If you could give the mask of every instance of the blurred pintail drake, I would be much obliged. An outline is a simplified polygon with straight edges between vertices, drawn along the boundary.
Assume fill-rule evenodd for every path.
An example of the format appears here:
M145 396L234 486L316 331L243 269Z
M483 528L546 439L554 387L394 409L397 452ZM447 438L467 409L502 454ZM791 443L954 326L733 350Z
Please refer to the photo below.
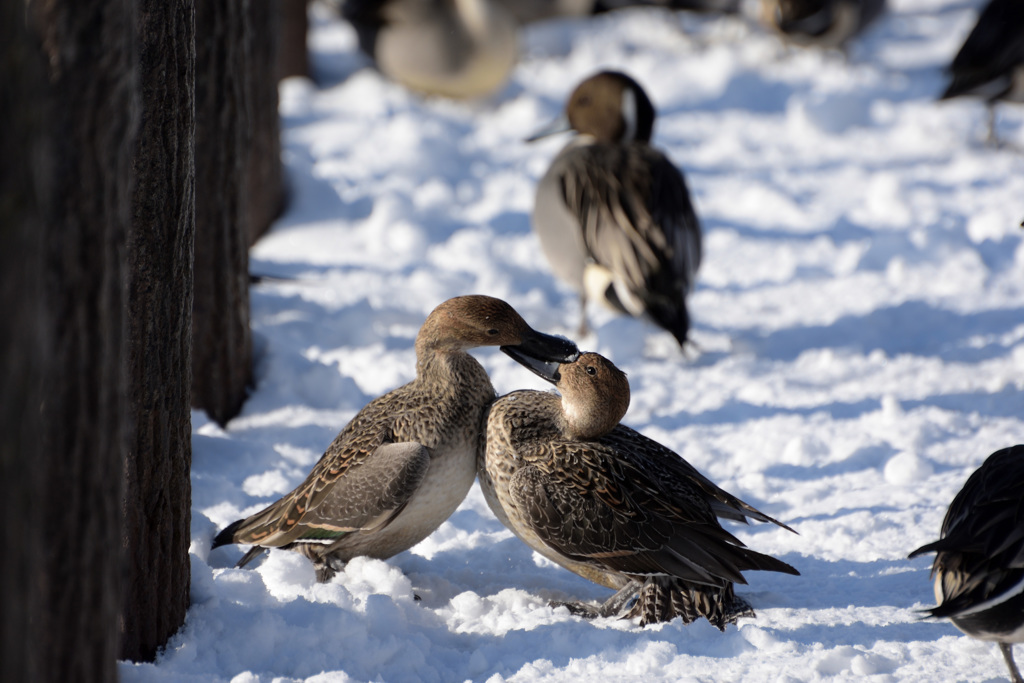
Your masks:
M483 97L502 88L518 57L518 22L500 0L345 0L340 12L356 29L360 48L373 59L382 73L409 88L426 94L457 98Z
M560 393L518 390L498 399L489 410L486 426L487 445L477 467L483 493L495 516L532 549L584 578L618 591L599 607L577 602L553 603L583 617L639 617L641 626L681 617L686 624L702 616L721 630L739 618L756 616L749 604L734 594L734 583L746 584L742 571L759 570L800 574L786 562L749 549L720 525L719 518L746 522L749 518L793 530L718 487L671 450L619 423L629 405L629 384L624 374L602 355L584 352L574 363L539 363L510 349L510 355L556 386Z
M594 0L496 0L513 16L519 24L523 25L556 18L585 16L592 14L596 11L598 3Z
M353 557L364 555L384 560L415 545L443 523L463 500L475 479L482 419L495 394L485 370L466 350L482 346L499 346L507 352L516 347L516 357L548 361L572 360L579 354L573 342L534 331L511 306L501 300L484 296L464 296L448 300L432 310L416 337L417 376L411 382L376 399L363 408L339 434L301 485L266 509L229 525L214 538L213 548L227 544L249 544L253 546L236 565L241 568L269 547L299 552L313 563L318 581L327 582Z
M939 540L914 550L909 557L931 552L936 552L931 571L937 606L926 611L930 617L948 617L956 627L969 636L982 640L997 642L1015 683L1024 683L1012 656L1012 643L1024 642L1024 444L994 452L970 477L950 505L943 522Z
M540 21L565 17L577 17L603 13L633 7L655 7L673 10L684 10L707 13L736 14L741 11L741 0L499 0L515 17L523 25Z
M881 14L885 5L885 0L762 0L762 21L785 40L796 45L836 49L843 49L850 39L861 32Z
M579 291L581 296L581 336L587 333L586 303L595 300L618 312L649 319L672 334L681 346L686 345L690 324L686 301L701 261L701 230L683 174L662 152L649 145L656 111L641 86L626 74L607 70L584 80L570 96L563 116L530 138L534 140L571 129L577 133L553 161L537 188L532 223L553 273Z
M995 131L995 103L1000 100L1024 103L1024 3L1019 0L991 0L982 11L975 26L949 67L950 81L940 98L944 100L962 96L975 96L985 100L988 107L988 142L993 145L999 143Z

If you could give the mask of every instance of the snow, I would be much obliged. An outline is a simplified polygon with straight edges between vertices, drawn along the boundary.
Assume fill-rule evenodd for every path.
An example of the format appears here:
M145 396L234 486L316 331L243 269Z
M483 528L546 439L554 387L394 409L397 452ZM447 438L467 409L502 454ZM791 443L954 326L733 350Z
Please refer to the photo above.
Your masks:
M310 40L318 86L300 78L282 82L280 111L292 204L251 253L252 272L270 277L251 290L257 383L241 415L222 429L198 412L193 415L192 605L184 626L153 664L120 664L125 683L201 682L498 681L658 680L677 681L994 681L1007 677L995 645L966 638L947 622L921 621L917 610L932 604L928 557L906 560L909 550L936 538L946 507L971 472L994 450L1023 441L1024 427L1024 159L1016 150L984 147L984 107L973 101L935 102L945 67L972 26L980 0L892 0L890 12L843 56L789 48L747 21L642 10L534 26L523 33L523 57L503 91L481 103L423 99L386 81L357 53L354 32L316 4ZM387 561L357 558L329 584L316 584L311 565L297 554L275 551L253 569L233 569L241 548L208 549L217 529L274 501L301 481L340 428L370 399L413 378L415 333L433 306L452 296L481 292L508 300L537 330L572 335L580 318L576 296L552 277L529 225L534 186L566 138L524 144L522 139L555 117L577 81L607 66L627 71L644 85L659 111L654 140L685 171L706 236L705 258L690 305L699 354L683 358L670 335L639 321L591 309L594 333L578 342L611 358L630 378L634 398L624 422L673 448L723 487L798 530L799 536L768 525L726 525L750 546L794 564L802 577L752 571L739 591L759 613L722 634L705 622L648 626L612 619L587 622L547 606L550 599L602 599L610 593L532 553L492 516L477 486L450 520L418 546ZM501 353L476 351L500 393L544 384ZM1002 107L998 129L1002 138L1024 144L1024 113Z

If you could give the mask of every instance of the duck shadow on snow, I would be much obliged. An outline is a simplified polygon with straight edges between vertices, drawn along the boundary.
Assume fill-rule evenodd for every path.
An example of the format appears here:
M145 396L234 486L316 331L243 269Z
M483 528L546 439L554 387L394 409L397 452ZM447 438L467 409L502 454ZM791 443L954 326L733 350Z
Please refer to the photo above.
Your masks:
M509 588L528 592L541 604L558 597L600 601L611 593L558 567L535 565L531 552L516 538L469 549L438 553L430 560L405 552L387 562L401 568L424 599L411 605L383 596L369 596L364 609L314 603L302 597L285 604L277 603L264 619L272 619L279 647L293 639L305 648L309 630L373 642L373 651L384 649L394 640L415 653L422 680L442 680L450 676L483 680L497 672L507 676L538 660L549 660L556 668L568 665L570 660L604 656L614 650L643 648L645 643L670 642L678 654L726 659L756 649L734 626L721 633L702 620L684 626L679 620L646 629L602 620L591 622L567 615L558 621L492 633L466 633L460 621L440 612L457 596L470 590L485 599ZM958 633L949 623L916 620L915 606L926 606L931 594L926 565L916 570L908 560L828 561L789 554L780 558L799 567L802 577L790 577L764 572L748 572L749 586L738 586L736 591L762 613L756 620L741 620L740 627L749 624L771 631L775 640L797 644L820 643L827 649L879 641L897 642L934 641ZM356 677L377 658L346 647L324 650L315 666L323 670L342 668ZM772 622L770 609L818 611L838 610L831 624L814 623ZM907 617L876 624L859 618L857 607L891 606ZM222 599L213 608L227 612L231 619L247 624L266 607L242 607ZM395 660L376 672L389 680L413 680L413 675ZM278 674L296 675L308 661L263 661ZM482 628L491 628L511 615L484 618ZM231 617L230 612L239 608L254 614ZM502 611L504 607L491 605L487 611Z
M732 331L731 335L757 356L766 360L793 361L806 350L827 348L852 350L865 354L877 349L892 357L900 355L939 357L948 362L978 363L1005 355L1008 347L991 341L979 346L967 345L971 337L982 336L993 339L1011 332L1020 325L1022 311L1016 308L964 313L941 309L920 301L911 301L899 305L876 309L865 315L846 315L827 325L794 326L757 336L743 330Z

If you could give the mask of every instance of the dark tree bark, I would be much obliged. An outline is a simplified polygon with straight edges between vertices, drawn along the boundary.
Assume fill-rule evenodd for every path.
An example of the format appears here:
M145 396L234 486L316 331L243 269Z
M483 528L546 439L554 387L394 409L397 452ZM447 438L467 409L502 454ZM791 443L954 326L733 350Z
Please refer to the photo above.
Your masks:
M127 326L127 353L130 417L133 428L124 467L123 538L126 566L121 627L121 658L152 661L158 648L182 625L189 602L189 579L191 430L190 425L192 266L194 230L194 0L141 0L138 4L139 129L134 154L135 187L132 222L128 233Z
M250 246L269 229L272 222L281 212L283 198L278 105L278 80L276 76L281 32L281 1L247 0L243 3L244 19L243 89L245 104L242 114L246 139L242 151L246 156L241 204ZM285 0L287 4L295 4L295 0Z
M307 43L308 23L308 0L279 0L281 17L280 28L281 42L278 53L277 66L277 80L293 76L309 76L309 63Z
M196 193L193 328L193 405L207 411L211 418L222 424L239 412L251 379L251 340L249 328L248 257L249 234L241 204L244 181L246 129L244 79L245 36L244 3L227 0L208 0L196 4L196 70L195 105Z
M34 567L41 565L43 532L38 516L28 513L34 508L41 481L34 463L42 456L39 380L42 369L42 232L33 179L38 169L45 67L35 41L31 39L24 22L24 8L21 2L0 2L0 75L0 149L0 241L0 374L5 380L0 396L0 517L8 521L0 526L0 546L6 549L0 572L0 681L36 681L41 679L29 619L41 604L37 592L30 590Z
M54 0L36 5L48 65L45 121L46 133L38 201L42 211L44 298L41 455L34 464L46 479L30 505L44 532L42 562L33 572L40 601L33 615L32 639L39 655L38 681L115 681L120 600L122 470L127 437L123 364L124 245L131 214L131 142L134 137L134 3L127 0Z

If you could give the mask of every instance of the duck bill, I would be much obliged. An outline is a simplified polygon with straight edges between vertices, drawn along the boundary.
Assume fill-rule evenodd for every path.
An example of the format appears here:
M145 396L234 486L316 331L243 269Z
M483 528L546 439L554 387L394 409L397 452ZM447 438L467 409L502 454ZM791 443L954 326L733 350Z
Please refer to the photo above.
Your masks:
M572 130L568 117L563 114L562 116L548 124L534 133L525 140L528 144L540 139Z
M552 361L544 361L521 353L521 347L515 346L504 346L500 349L514 360L522 365L538 376L553 384L557 384L560 380L560 372L559 374L560 363Z
M503 352L538 375L552 382L557 382L559 364L566 362L574 362L580 355L576 344L570 340L529 330L522 338L518 345L508 345L500 347Z

